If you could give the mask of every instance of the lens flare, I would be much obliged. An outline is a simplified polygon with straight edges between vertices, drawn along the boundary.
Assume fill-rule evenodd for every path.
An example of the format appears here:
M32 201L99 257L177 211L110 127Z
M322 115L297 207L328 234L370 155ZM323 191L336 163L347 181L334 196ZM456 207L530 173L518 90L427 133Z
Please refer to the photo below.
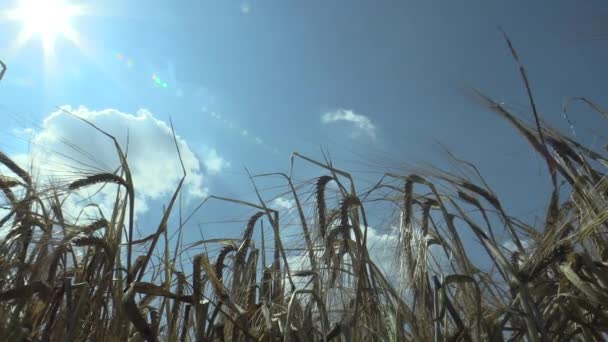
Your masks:
M168 83L164 81L159 77L157 75L153 75L152 78L155 84L156 84L162 87L163 88L168 88Z

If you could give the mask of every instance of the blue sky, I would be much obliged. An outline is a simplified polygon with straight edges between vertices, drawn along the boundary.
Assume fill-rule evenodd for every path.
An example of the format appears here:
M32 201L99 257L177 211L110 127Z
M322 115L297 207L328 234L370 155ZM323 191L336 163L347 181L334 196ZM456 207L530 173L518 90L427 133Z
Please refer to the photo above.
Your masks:
M546 181L544 165L507 124L466 95L466 87L475 86L496 99L521 110L521 116L528 118L528 102L515 64L497 27L501 26L510 35L528 71L540 110L547 121L565 131L568 127L561 115L562 101L569 96L586 96L600 103L607 104L608 43L595 37L608 37L608 5L602 1L408 1L318 0L216 1L71 1L87 7L88 13L71 21L83 39L80 47L58 36L54 60L45 62L38 37L34 37L16 52L9 48L22 27L18 21L0 21L0 57L10 68L0 86L1 148L16 156L28 149L22 130L29 127L44 131L43 121L59 106L85 107L90 111L116 110L105 116L108 129L123 132L143 122L139 137L142 148L160 149L154 133L163 132L170 116L182 141L192 153L192 174L201 180L191 183L202 192L254 199L244 166L256 173L288 170L290 152L298 151L321 160L320 148L328 149L336 166L355 172L363 187L377 180L387 168L429 162L445 166L437 140L459 156L476 163L511 213L532 217L531 211L544 209ZM580 139L599 144L598 120L585 107L575 106L570 114ZM85 130L52 118L53 132L96 148ZM206 234L239 233L241 225L227 228L208 228ZM321 175L319 170L302 167L297 177L305 179ZM152 209L164 200L152 192L147 194ZM167 82L167 89L153 83L153 74ZM133 119L141 108L149 111L137 121ZM204 210L195 221L203 222L206 218ZM157 164L170 160L158 157Z

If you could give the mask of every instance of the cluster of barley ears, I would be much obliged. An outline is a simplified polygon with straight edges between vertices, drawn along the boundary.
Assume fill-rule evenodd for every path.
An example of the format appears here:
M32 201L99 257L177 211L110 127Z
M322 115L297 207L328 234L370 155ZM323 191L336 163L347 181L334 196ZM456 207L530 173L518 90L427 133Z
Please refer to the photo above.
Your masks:
M186 176L186 172L160 216L157 227L144 236L134 236L135 187L124 150L109 133L121 165L116 171L91 174L49 187L39 185L30 173L0 151L0 162L6 171L0 178L5 214L0 220L6 234L0 242L0 336L7 341L446 341L603 341L608 331L608 189L605 172L608 162L603 152L594 151L543 123L537 113L524 68L519 68L529 94L534 122L530 124L512 114L507 107L477 92L482 102L512 125L546 163L551 186L543 222L534 226L509 215L473 164L453 158L474 178L435 168L416 173L386 173L373 187L359 191L351 175L326 161L321 162L294 152L292 159L315 165L322 175L311 182L297 183L286 173L251 175L251 181L264 177L275 177L293 200L301 238L303 262L293 263L292 251L282 239L283 227L280 214L256 188L257 203L216 196L205 199L239 204L252 210L239 239L218 239L183 245L184 220L170 220ZM370 256L366 207L373 201L384 201L396 209L395 219L384 228L396 228L395 274L386 274ZM109 214L83 220L65 213L65 200L79 190L102 185L114 187L116 197ZM200 251L190 256L187 252L200 243L219 243L218 252ZM608 113L587 99L576 98L606 117ZM464 236L472 236L480 248L474 251L464 246L471 243ZM270 226L273 233L259 239L264 223ZM327 201L330 190L339 201ZM268 261L265 250L273 251Z

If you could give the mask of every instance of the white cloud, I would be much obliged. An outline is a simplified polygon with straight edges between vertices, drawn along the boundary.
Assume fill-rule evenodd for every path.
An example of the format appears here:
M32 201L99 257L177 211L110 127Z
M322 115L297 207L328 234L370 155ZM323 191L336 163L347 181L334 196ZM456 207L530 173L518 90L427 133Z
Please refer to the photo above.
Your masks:
M244 136L247 136L248 135L248 131L247 130L243 130L241 134Z
M294 208L295 206L295 200L282 197L278 197L271 202L272 206L278 209L283 210L290 210Z
M261 138L257 137L256 136L255 141L257 144L263 144L263 140Z
M230 163L218 155L217 151L211 148L204 158L203 163L209 173L214 174L220 173L223 169L230 166Z
M243 14L247 14L251 11L251 7L249 3L245 2L241 4L240 9Z
M356 128L357 131L353 132L353 137L356 137L360 132L367 134L370 138L375 139L376 135L376 127L368 117L364 115L356 113L353 110L339 109L338 110L331 112L324 113L321 119L323 123L327 124L331 123L340 122L345 122L353 124Z
M136 214L147 211L147 199L157 199L172 193L182 176L182 172L170 126L155 117L149 111L140 110L135 114L124 113L114 109L95 111L82 107L74 109L68 106L62 108L91 122L115 137L126 153L136 193ZM114 172L120 163L111 140L83 122L61 110L46 116L41 126L34 131L31 138L32 146L29 154L13 156L16 162L29 169L31 164L40 182L70 182L84 176L102 172ZM204 197L207 191L203 183L203 175L199 161L184 139L178 136L176 138L187 174L183 192L192 198ZM102 197L101 207L111 205L115 194L110 187L106 187L98 196ZM214 150L214 167L222 160ZM82 190L93 195L97 189L93 188Z

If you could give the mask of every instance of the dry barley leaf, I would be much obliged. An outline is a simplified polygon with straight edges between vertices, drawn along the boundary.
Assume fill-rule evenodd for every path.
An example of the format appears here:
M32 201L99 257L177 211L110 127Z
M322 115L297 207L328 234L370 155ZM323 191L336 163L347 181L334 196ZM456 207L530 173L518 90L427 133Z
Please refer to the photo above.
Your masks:
M148 282L133 282L132 287L134 292L149 295L156 296L165 297L178 300L189 303L192 303L192 298L189 296L178 295L169 291L162 287Z
M32 297L36 293L44 300L48 299L51 294L52 290L48 285L41 281L37 281L30 284L10 289L4 292L0 293L0 301L15 299L27 299Z
M133 286L124 294L122 301L122 306L127 316L132 323L145 340L149 342L154 342L158 341L151 328L139 309L133 297Z
M207 275L219 298L229 307L236 312L241 316L247 312L243 309L232 300L227 290L218 278L215 272L206 255L201 255L201 265Z
M592 301L597 305L606 305L608 302L608 296L605 294L597 290L593 286L593 284L583 280L579 276L572 268L570 263L564 263L558 266L562 272L569 281L574 285L582 292Z

